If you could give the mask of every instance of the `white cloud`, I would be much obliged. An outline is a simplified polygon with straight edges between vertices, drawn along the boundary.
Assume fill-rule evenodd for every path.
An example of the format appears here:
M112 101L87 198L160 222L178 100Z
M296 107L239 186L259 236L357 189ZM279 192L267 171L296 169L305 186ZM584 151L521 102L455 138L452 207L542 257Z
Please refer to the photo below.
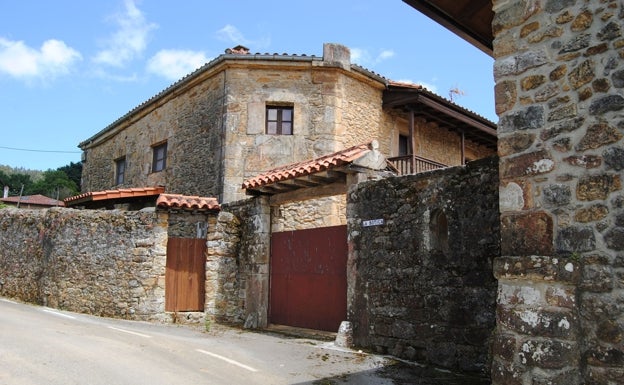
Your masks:
M378 55L376 61L378 62L394 57L395 54L394 51L390 50L384 50Z
M418 84L430 91L434 93L439 94L438 92L438 88L435 84L431 83L423 82L419 81L415 83Z
M62 41L52 39L44 42L40 49L35 49L28 46L22 41L11 41L0 37L0 72L4 73L17 78L53 77L68 73L73 65L82 58L80 53L67 45Z
M158 27L156 24L147 22L142 12L136 6L133 0L125 0L125 10L123 14L119 14L112 17L113 22L118 25L118 29L105 43L106 48L97 53L93 59L97 63L104 64L116 67L121 67L142 53L146 48L150 32Z
M360 65L365 66L373 66L381 62L391 58L395 56L395 52L391 50L384 50L375 56L365 49L357 48L350 48L351 56L351 61Z
M188 50L161 50L148 61L147 67L147 71L164 77L171 80L177 80L190 73L204 64L209 60L203 52L192 51Z
M228 24L221 29L217 31L217 36L220 40L228 42L232 42L238 44L245 45L250 43L250 41L246 39L240 31L233 25Z
M236 45L242 45L257 50L268 47L270 44L270 37L262 37L258 39L254 40L249 39L245 37L241 31L236 27L230 24L228 24L216 32L216 35L219 40Z

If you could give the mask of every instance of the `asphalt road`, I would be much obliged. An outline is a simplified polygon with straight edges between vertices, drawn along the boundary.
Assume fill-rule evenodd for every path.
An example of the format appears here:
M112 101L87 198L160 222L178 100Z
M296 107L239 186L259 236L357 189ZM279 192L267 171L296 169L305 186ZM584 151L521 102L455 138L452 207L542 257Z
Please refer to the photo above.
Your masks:
M52 385L147 384L151 385L172 384L366 384L382 385L396 383L387 377L382 377L379 369L389 362L386 358L337 348L331 342L327 342L244 331L232 328L218 327L208 332L186 326L166 325L101 318L19 303L0 298L0 385Z

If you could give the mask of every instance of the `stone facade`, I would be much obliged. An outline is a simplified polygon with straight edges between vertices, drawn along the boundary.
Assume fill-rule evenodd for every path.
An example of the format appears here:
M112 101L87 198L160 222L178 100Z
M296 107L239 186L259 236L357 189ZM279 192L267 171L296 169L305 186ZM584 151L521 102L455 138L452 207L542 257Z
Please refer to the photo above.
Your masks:
M82 184L82 192L99 191L116 188L159 186L167 186L169 191L187 195L216 196L220 193L219 186L221 178L222 117L223 99L223 73L196 80L188 85L189 91L174 95L167 95L153 104L146 104L145 109L128 119L121 120L113 124L112 129L102 136L82 144L84 153ZM161 172L152 172L152 147L163 142L167 143L167 167ZM124 184L115 184L115 161L125 157L126 164Z
M164 186L169 193L217 197L220 203L234 202L246 198L241 186L244 180L275 167L315 158L375 139L379 141L381 153L389 157L399 155L399 135L408 135L408 115L400 108L383 108L383 97L388 81L382 77L352 64L348 48L335 44L324 44L322 57L315 56L243 54L229 53L221 56L136 108L80 145L84 152L82 192L128 187ZM461 139L458 133L419 118L415 122L416 154L447 165L461 165ZM293 108L293 135L266 135L266 106L288 106ZM324 199L316 203L319 210L307 210L308 217L317 212L340 212L330 216L333 226L344 222L344 203ZM152 147L167 142L167 165L163 171L152 172ZM466 140L466 154L469 160L491 155L495 151ZM116 161L125 159L126 170L123 184L115 185ZM327 218L318 213L316 218L305 219L309 222L327 222ZM289 215L299 218L302 211Z
M624 5L619 1L548 0L544 1L494 1L495 18L493 22L497 113L499 117L500 189L502 256L495 264L495 273L499 280L498 319L492 376L494 384L607 384L624 383L624 293L622 253L624 249L624 195L622 187L624 150L624 76L624 37L623 33Z
M349 190L347 203L349 244L348 277L348 320L353 323L355 345L373 348L378 352L454 370L478 372L482 375L489 374L490 336L495 326L496 282L492 273L492 260L499 255L498 181L497 158L493 157L469 163L464 167L450 168L429 173L362 183ZM374 226L364 225L366 220L384 220Z
M67 310L103 316L143 320L159 320L164 318L164 304L166 249L167 233L166 216L152 211L142 212L96 211L89 210L81 211L58 208L42 210L0 209L0 272L0 295Z

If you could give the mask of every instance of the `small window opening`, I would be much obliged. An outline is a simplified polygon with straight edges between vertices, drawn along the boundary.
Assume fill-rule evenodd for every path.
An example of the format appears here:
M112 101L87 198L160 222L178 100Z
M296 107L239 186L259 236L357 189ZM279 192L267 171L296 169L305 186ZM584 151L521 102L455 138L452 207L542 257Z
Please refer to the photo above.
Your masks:
M431 249L445 253L449 251L449 246L448 221L446 216L443 211L438 209L432 212L431 216L430 225L430 241Z
M115 185L119 185L123 184L125 180L126 164L126 157L118 158L115 162Z
M167 142L154 146L153 147L153 153L152 172L156 172L164 170L166 166L167 146Z
M293 106L267 106L266 111L266 133L272 135L293 135Z

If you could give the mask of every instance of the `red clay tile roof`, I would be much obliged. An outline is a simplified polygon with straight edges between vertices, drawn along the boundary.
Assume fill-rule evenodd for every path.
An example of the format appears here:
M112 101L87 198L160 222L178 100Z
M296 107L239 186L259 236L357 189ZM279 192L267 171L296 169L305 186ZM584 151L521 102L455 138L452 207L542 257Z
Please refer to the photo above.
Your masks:
M124 198L137 197L145 197L158 195L164 193L165 189L164 187L146 187L144 188L133 188L110 190L95 192L89 192L64 199L64 202L68 205L74 205L85 202Z
M371 142L366 143L354 146L335 153L311 160L279 167L265 172L245 181L242 186L243 189L251 189L277 182L304 176L350 164L353 161L361 157L365 154L370 151Z
M171 209L196 210L205 211L216 211L220 210L220 206L216 198L210 197L188 196L177 194L160 194L157 200L156 204L158 208Z
M50 198L40 194L36 194L34 195L29 195L20 197L18 196L4 198L0 199L0 201L11 203L18 203L27 205L46 206L58 206L63 207L65 202Z

